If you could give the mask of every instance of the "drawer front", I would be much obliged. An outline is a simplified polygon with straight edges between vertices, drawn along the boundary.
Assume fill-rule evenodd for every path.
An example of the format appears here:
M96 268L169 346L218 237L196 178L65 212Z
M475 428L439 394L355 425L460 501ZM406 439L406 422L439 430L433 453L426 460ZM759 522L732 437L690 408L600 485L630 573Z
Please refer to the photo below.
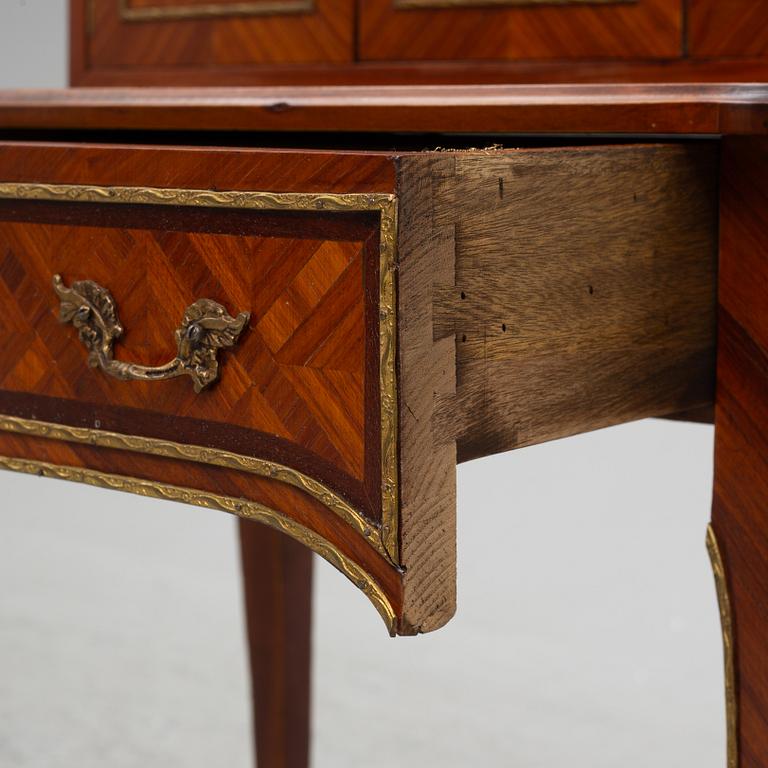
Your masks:
M392 172L385 161L367 158L169 150L125 150L7 146L0 152L0 331L5 339L0 357L0 451L7 466L213 506L277 525L329 557L368 592L391 625L398 600L397 504L394 276L396 200L386 189ZM209 383L191 362L188 318L202 300L216 302L229 316L227 329L196 322L207 336L195 349L238 326L222 346L203 358L217 379ZM208 168L211 186L196 189L178 183L192 180L194 163ZM93 323L120 327L107 354L97 353L107 332ZM90 312L84 331L77 312ZM384 180L358 182L370 172ZM49 167L43 176L27 169Z
M343 63L353 60L353 0L249 0L245 3L226 0L198 2L187 0L75 0L72 4L73 55L87 69L106 71L160 69L217 69L292 64Z

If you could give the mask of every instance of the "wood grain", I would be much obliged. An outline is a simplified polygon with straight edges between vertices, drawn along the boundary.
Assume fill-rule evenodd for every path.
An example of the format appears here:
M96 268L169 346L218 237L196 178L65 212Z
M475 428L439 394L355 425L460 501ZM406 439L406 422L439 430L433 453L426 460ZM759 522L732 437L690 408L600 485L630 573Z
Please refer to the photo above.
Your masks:
M342 146L355 146L349 133L416 132L500 134L530 133L547 134L615 133L620 134L764 134L768 132L768 85L665 85L456 86L294 87L223 89L207 92L196 89L73 89L62 91L0 91L0 130L27 129L210 131L255 131L343 133L333 138ZM363 179L375 168L373 179L386 179L386 159L373 154L365 158L357 154L357 158L335 159L338 168L344 162L343 184L352 173ZM305 168L323 160L311 152L284 159L301 161ZM257 177L267 169L263 160L246 176ZM314 182L312 173L300 173L300 178ZM290 175L277 173L283 185ZM327 186L329 173L319 175ZM295 136L297 146L303 138Z
M401 558L405 566L403 622L401 629L404 633L426 632L439 628L452 617L456 609L456 450L453 436L437 429L435 411L439 396L453 393L455 386L455 352L452 338L434 342L432 308L435 293L441 286L453 284L455 270L453 232L450 226L442 226L435 220L433 204L435 182L451 169L453 162L451 156L438 154L428 158L416 156L404 158L399 163L400 231L398 245L398 355L400 391L400 480Z
M456 436L460 461L647 416L658 416L707 405L713 401L715 337L716 232L716 148L710 144L538 150L480 156L454 154L454 172L435 186L436 223L456 229L456 282L435 292L433 313L435 339L456 338L457 393L442 400L440 408L442 428Z
M72 143L20 142L0 142L0 178L5 182L29 182L202 189L265 190L276 192L335 193L393 193L395 189L395 171L391 158L383 152L353 152L282 149L257 149L172 146L103 146ZM125 128L132 128L128 108Z
M763 768L768 750L768 679L765 660L765 638L768 631L768 527L765 514L768 494L768 316L765 311L768 268L768 144L764 140L736 139L724 142L722 161L720 237L719 320L715 438L715 472L712 522L722 550L733 609L737 675L739 768Z
M682 4L667 0L641 0L631 3L608 3L586 6L578 4L529 7L431 8L427 9L397 8L391 0L366 0L360 3L359 38L360 57L364 60L471 60L601 58L673 58L681 55Z

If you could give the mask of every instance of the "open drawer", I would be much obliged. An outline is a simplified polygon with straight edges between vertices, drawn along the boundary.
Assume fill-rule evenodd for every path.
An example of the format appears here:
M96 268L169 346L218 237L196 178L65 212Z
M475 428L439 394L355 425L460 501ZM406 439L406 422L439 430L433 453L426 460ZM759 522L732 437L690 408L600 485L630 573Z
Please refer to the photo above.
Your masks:
M0 463L3 467L211 507L277 527L331 561L371 599L393 633L409 634L441 627L455 611L455 467L462 460L645 416L672 414L712 402L716 249L715 152L708 144L403 153L31 144L0 144Z

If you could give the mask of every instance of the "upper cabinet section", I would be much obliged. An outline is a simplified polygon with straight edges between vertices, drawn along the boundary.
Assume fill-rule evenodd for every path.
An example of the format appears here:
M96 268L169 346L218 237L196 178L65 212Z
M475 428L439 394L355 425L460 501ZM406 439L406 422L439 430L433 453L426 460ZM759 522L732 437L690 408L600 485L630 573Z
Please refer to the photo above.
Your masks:
M354 59L353 21L354 13L353 0L251 0L236 2L229 0L72 0L73 78L76 80L77 63L84 70L140 74L149 70L173 70L181 75L190 70L225 71L230 68L259 67L274 65L312 65L348 63Z
M673 0L590 0L563 0L556 4L533 0L364 0L360 5L359 53L362 60L496 60L587 59L674 58L682 54L682 4Z
M489 83L768 82L768 1L726 0L71 0L71 84L81 86L229 86L473 84Z

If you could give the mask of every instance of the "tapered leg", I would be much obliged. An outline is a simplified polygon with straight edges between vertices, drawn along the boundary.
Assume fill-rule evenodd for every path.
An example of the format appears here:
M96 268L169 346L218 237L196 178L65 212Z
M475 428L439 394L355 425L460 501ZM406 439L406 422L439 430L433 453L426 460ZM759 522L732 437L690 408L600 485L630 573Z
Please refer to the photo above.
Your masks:
M240 520L240 537L247 634L250 654L256 751L258 768L307 768L309 760L311 643L312 552L292 539L266 526L251 521Z
M723 141L721 184L718 361L717 365L715 474L712 528L721 560L720 575L732 621L723 618L727 669L731 655L733 695L729 713L733 736L729 751L729 768L766 768L768 764L768 550L768 140L737 138Z

